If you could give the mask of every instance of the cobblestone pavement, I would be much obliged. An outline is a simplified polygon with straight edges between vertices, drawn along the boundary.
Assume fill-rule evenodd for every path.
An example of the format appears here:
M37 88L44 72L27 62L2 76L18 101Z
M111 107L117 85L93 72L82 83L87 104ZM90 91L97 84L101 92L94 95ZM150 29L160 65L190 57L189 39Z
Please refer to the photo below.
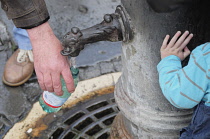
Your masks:
M0 139L1 139L6 132L17 122L24 118L30 110L34 102L36 102L39 96L42 92L37 82L35 72L32 76L27 83L18 87L8 87L2 83L1 79L3 72L4 66L7 60L11 55L15 47L14 39L11 37L13 25L11 21L7 20L5 15L1 9L0 11L0 77ZM47 5L51 16L50 23L56 35L60 40L63 35L73 27L76 26L82 29L86 28L101 22L103 19L103 15L107 13L112 13L115 11L115 7L120 4L120 0L97 0L93 1L83 0L63 0L59 1L55 0L46 0ZM100 42L87 46L83 52L78 56L77 61L80 71L80 80L88 79L102 75L108 73L116 72L121 71L121 53L120 42L113 43L109 42Z

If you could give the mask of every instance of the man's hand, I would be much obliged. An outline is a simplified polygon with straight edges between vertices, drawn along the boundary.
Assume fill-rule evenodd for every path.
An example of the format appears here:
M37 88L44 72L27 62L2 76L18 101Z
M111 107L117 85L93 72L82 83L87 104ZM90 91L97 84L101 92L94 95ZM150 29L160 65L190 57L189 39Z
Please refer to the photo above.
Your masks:
M181 34L181 33L179 30L173 37L169 43L168 42L170 36L168 35L167 34L164 40L160 50L161 54L161 59L162 59L170 55L174 55L178 56L181 60L183 60L190 54L190 50L187 48L187 44L189 43L193 36L193 34L190 34L189 36L189 31L185 31L183 35L179 38L179 37Z
M62 95L61 82L60 78L61 76L62 75L66 83L67 88L69 92L73 92L75 88L74 89L74 84L69 65L67 58L61 55L60 52L62 50L62 46L60 42L56 37L53 32L48 22L45 23L37 27L30 29L27 30L30 39L32 44L34 57L34 63L35 69L39 84L41 88L41 89L46 90L50 92L54 92L58 95Z

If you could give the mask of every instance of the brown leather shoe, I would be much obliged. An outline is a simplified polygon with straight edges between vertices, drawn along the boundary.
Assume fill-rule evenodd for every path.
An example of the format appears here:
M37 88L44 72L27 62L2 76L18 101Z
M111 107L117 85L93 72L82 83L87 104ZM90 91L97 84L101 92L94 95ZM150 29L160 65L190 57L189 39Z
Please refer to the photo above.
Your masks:
M14 52L10 58L8 60L6 64L4 69L4 73L2 79L3 83L10 86L18 86L24 83L30 78L33 73L34 68L33 59L33 55L31 50L26 50L18 49L18 50Z

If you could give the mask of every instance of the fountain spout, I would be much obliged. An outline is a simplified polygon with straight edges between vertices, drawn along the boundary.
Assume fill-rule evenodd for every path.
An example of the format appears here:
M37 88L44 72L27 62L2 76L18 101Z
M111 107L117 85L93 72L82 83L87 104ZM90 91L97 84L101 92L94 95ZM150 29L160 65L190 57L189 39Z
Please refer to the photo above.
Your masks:
M92 43L100 41L109 41L113 42L120 41L127 41L132 39L133 33L130 27L128 15L127 16L126 12L122 6L117 6L115 13L111 14L107 14L104 16L104 20L99 24L97 24L89 28L81 30L77 27L73 27L70 32L67 33L64 37L62 43L64 47L64 48L61 52L62 55L66 56L70 56L74 57L79 55L80 51L83 50L86 44Z

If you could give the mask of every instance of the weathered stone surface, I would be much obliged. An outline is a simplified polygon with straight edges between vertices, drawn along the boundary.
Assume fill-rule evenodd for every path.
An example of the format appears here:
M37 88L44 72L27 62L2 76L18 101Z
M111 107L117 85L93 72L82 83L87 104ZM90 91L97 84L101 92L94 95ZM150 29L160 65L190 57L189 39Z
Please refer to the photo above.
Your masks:
M146 0L122 0L122 3L130 16L131 20L131 24L134 28L135 34L133 40L128 43L124 43L122 47L122 53L123 73L116 87L115 94L115 98L122 113L130 122L126 125L126 127L130 126L130 130L134 138L143 139L147 138L158 139L170 139L179 138L179 131L190 123L192 110L186 110L178 109L170 104L163 95L158 82L157 64L160 62L160 49L164 37L168 34L172 36L179 30L183 32L187 29L194 34L202 34L200 35L195 35L188 47L192 49L196 47L199 42L201 44L209 41L210 26L208 26L210 14L203 9L209 7L210 3L209 1L191 1L192 3L181 6L172 12L157 13L149 6Z
M84 5L79 5L78 10L82 13L87 13L88 12L88 8Z

